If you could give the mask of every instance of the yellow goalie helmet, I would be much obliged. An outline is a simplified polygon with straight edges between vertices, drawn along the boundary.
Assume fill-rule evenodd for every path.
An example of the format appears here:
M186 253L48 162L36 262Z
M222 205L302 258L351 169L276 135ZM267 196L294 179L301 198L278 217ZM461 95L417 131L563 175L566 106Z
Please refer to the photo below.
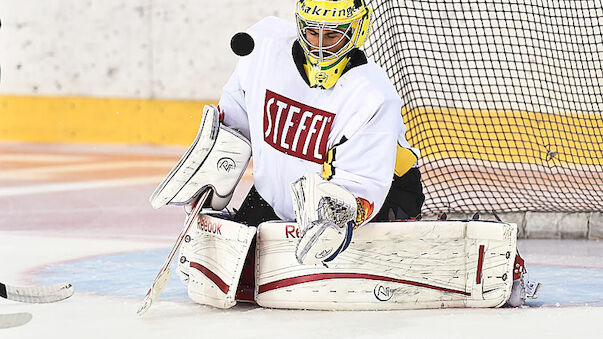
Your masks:
M326 89L333 87L343 72L350 59L348 54L352 49L361 47L369 34L373 10L366 5L364 0L299 0L297 5L296 16L298 31L298 39L305 53L306 61L304 68L311 87Z

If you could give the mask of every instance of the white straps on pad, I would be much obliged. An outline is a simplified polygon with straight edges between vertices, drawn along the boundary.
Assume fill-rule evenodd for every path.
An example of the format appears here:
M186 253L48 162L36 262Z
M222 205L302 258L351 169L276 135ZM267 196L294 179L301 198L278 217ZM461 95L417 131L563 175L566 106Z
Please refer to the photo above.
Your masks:
M213 195L211 199L211 207L216 210L221 210L228 204L236 186L243 174L251 156L251 147L249 141L238 132L228 127L220 125L218 109L214 106L205 105L201 124L197 135L194 141L176 165L164 179L151 196L150 201L154 208L159 208L168 204L183 205L192 202L205 187L211 186L213 190Z
M309 172L293 183L290 187L296 219L300 228L300 238L296 250L296 256L299 264L316 264L326 261L330 261L345 249L350 240L357 209L356 199L353 194L343 187L323 179L317 173Z

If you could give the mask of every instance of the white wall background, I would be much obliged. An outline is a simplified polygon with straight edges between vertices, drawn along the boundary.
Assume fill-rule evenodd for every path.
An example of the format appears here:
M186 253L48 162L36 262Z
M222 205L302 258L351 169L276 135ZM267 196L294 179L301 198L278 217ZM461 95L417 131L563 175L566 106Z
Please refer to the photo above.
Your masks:
M2 24L0 31L0 64L2 68L2 80L0 84L0 94L79 95L85 96L181 99L217 99L236 62L236 56L230 51L230 39L233 34L246 28L268 15L274 15L293 21L296 0L195 0L0 0L0 17Z

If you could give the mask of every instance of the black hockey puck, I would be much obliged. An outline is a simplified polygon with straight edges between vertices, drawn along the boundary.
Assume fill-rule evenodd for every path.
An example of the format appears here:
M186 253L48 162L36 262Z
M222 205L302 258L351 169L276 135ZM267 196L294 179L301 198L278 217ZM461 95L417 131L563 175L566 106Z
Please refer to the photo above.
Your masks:
M254 49L255 45L253 38L247 33L243 32L239 32L234 35L231 40L231 48L236 55L241 56L246 56L250 54Z

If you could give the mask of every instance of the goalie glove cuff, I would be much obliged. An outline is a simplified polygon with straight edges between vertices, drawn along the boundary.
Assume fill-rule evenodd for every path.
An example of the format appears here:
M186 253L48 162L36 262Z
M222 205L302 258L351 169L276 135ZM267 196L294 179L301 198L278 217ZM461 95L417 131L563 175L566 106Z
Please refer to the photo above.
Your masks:
M307 173L303 177L291 184L291 192L296 217L301 234L296 250L296 256L299 263L304 264L314 264L333 259L349 245L356 218L357 204L356 199L353 194L343 187L322 179L317 173Z
M350 221L347 225L347 230L346 237L339 248L334 252L331 256L324 260L324 262L328 262L332 261L335 257L345 250L349 245L351 241L355 223Z

